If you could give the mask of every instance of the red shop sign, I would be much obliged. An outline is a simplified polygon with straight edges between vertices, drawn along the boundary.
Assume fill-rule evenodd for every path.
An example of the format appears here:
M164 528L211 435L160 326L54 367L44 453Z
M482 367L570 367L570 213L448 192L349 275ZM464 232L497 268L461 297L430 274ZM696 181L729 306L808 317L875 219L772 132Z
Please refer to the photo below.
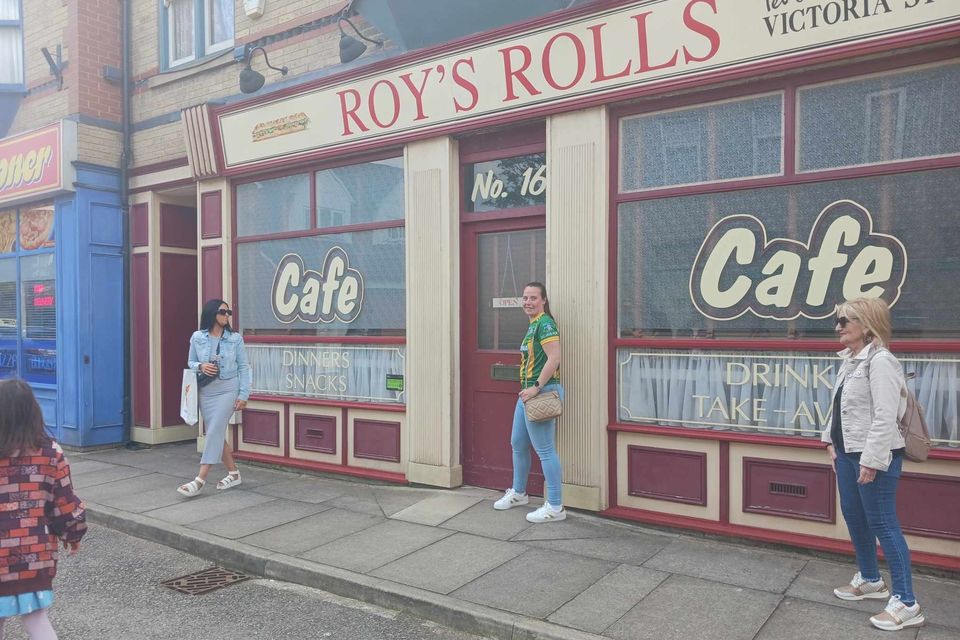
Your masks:
M0 203L22 199L26 196L36 195L61 190L64 184L62 167L63 163L62 123L57 123L34 131L0 140Z

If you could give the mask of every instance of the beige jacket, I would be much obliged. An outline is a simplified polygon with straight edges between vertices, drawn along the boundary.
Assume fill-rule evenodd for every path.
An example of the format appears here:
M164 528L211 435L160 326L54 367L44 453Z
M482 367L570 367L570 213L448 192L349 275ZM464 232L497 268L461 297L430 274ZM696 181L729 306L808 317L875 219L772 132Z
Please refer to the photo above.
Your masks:
M901 365L894 355L885 348L875 346L871 343L854 356L849 349L837 353L843 360L836 382L835 389L843 385L840 406L842 418L841 423L845 451L849 453L861 453L860 465L886 472L892 459L892 451L905 446L898 425L898 419L906 411L905 381ZM830 415L820 440L832 444L831 433L833 414L831 403Z

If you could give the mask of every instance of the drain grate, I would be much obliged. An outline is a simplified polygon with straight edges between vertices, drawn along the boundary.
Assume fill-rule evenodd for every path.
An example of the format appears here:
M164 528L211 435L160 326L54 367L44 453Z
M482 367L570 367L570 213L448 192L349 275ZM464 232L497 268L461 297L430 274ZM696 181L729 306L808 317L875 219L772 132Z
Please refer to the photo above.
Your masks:
M218 567L213 568L164 581L160 584L176 591L190 595L200 595L250 579L249 576Z

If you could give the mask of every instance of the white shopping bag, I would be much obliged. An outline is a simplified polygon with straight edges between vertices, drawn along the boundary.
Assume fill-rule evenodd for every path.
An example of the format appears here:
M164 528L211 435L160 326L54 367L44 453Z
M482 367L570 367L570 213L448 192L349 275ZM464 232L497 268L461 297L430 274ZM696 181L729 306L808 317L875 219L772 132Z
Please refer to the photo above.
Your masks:
M197 373L190 369L185 369L183 373L181 396L181 402L180 415L187 425L195 425L198 421L198 394Z

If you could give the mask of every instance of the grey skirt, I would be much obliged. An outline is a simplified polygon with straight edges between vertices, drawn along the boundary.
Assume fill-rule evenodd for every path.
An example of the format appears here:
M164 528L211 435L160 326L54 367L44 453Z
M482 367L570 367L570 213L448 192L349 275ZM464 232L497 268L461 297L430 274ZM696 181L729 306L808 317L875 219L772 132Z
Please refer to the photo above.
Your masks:
M228 422L234 411L234 405L239 395L239 376L231 379L216 379L200 389L198 401L200 412L203 416L205 432L205 442L200 464L216 464L221 462L223 449L225 442Z

